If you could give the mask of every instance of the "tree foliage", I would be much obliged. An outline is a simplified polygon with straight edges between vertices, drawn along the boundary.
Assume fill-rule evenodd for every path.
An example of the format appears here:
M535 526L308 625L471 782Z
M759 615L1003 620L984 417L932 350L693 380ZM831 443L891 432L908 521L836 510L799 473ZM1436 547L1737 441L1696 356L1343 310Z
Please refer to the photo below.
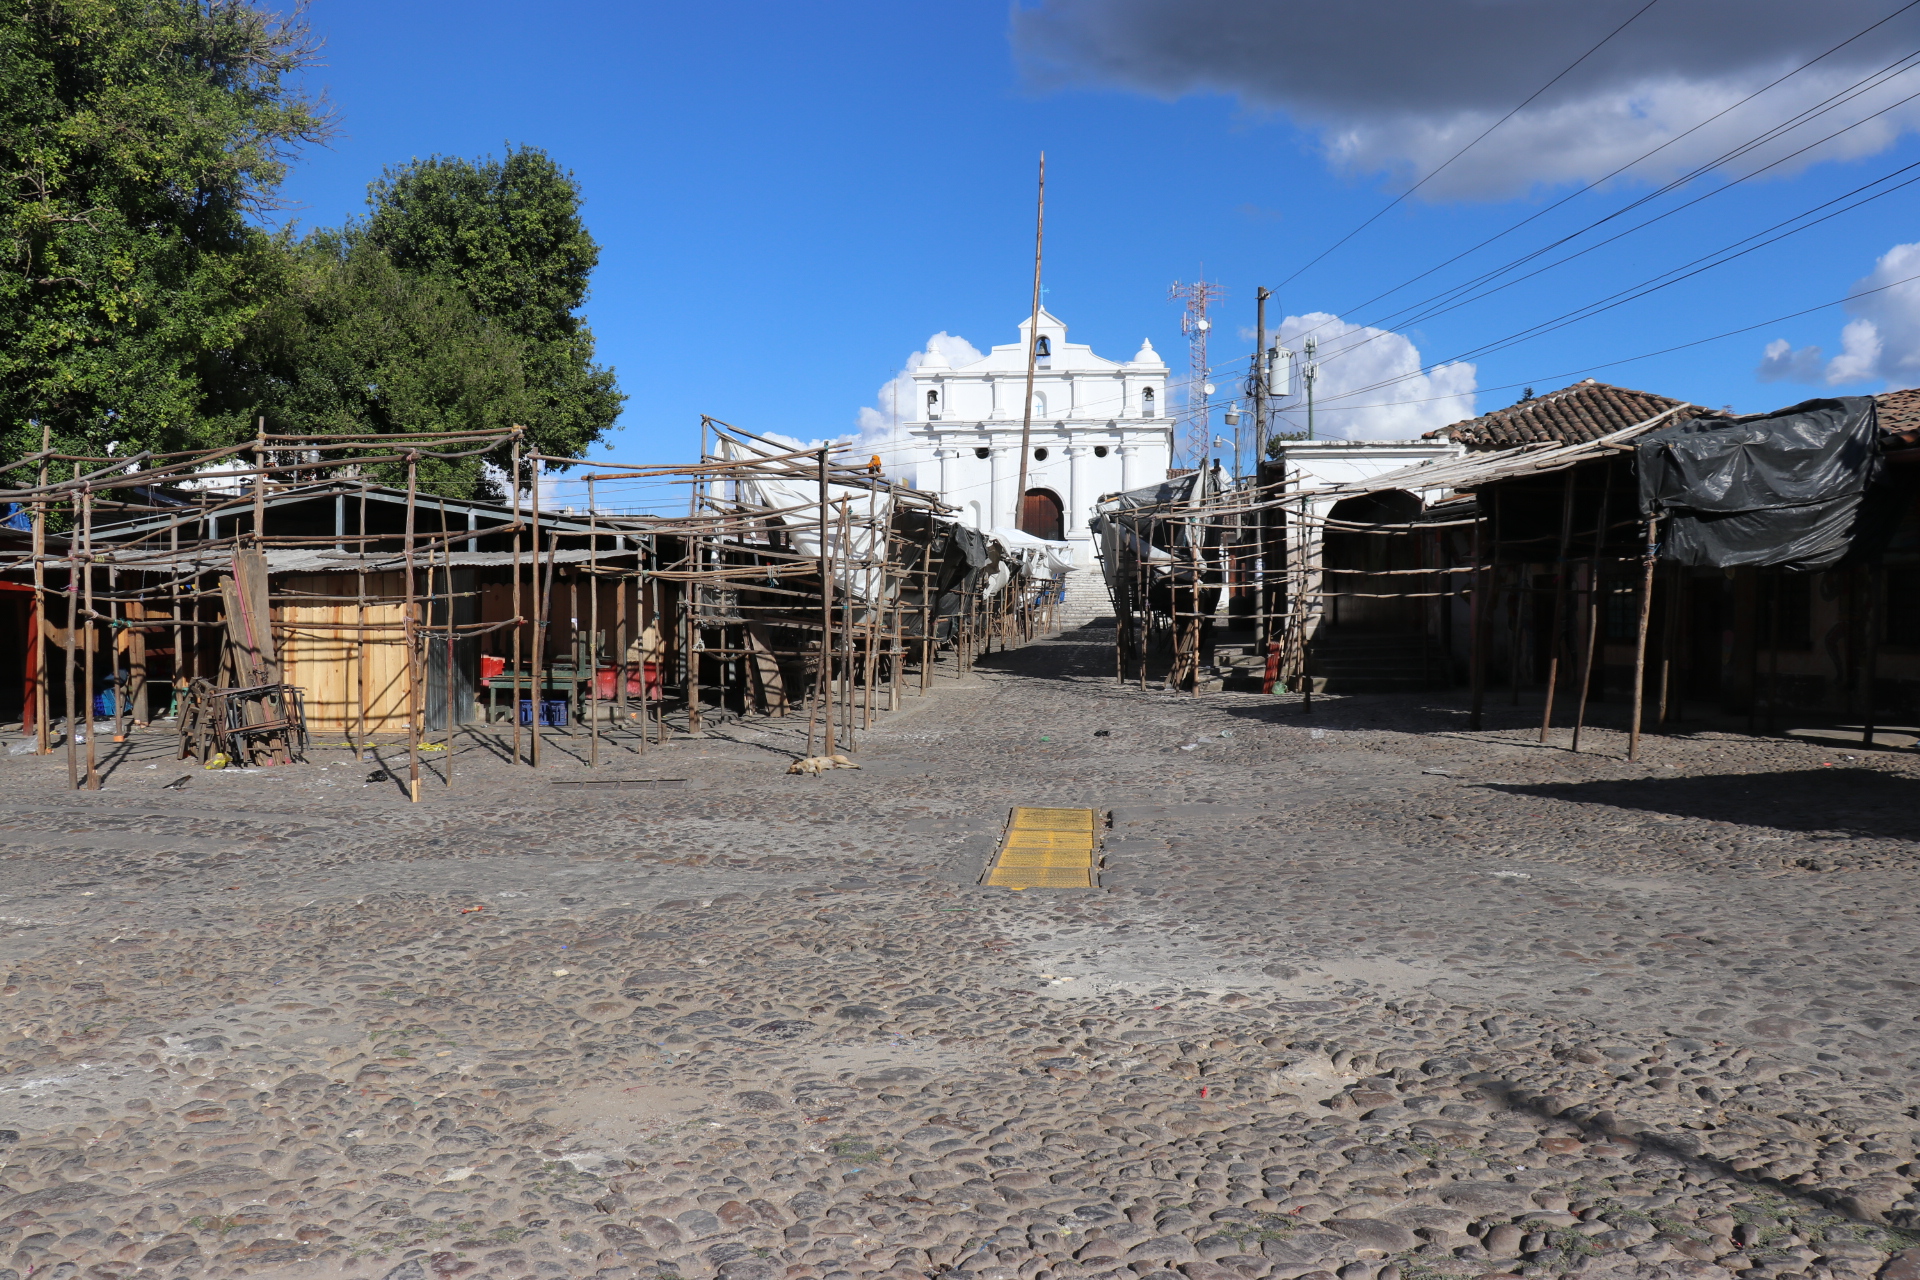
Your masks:
M292 248L286 290L255 326L246 351L258 370L257 399L275 430L317 434L458 433L507 430L529 415L522 341L478 312L460 289L441 276L406 272L361 233L318 232ZM423 459L419 476L421 487L450 496L472 496L489 491L480 457L457 462ZM404 481L404 467L388 466L377 477L395 483Z
M521 147L500 160L469 161L436 157L387 172L370 190L371 216L343 230L317 232L292 249L295 265L285 297L267 313L249 350L262 382L257 398L279 430L328 434L487 431L522 425L528 445L551 456L578 456L615 422L622 400L611 370L593 364L594 337L579 315L599 251L580 217L578 184L541 151ZM460 464L423 464L422 481L451 496L485 496L496 488L478 460ZM510 450L503 448L486 460L504 470Z
M594 337L580 314L600 251L580 216L581 194L577 181L537 147L509 148L503 160L431 157L388 172L371 188L366 237L403 270L449 282L464 294L478 313L520 338L525 401L521 419L539 450L553 456L578 456L614 423L625 397L617 390L612 370L594 364Z
M43 422L62 449L94 453L197 448L229 440L247 412L236 400L235 354L248 327L285 288L289 263L283 248L247 219L270 206L291 154L328 131L326 110L291 84L313 51L303 28L237 0L0 0L0 457L36 451Z

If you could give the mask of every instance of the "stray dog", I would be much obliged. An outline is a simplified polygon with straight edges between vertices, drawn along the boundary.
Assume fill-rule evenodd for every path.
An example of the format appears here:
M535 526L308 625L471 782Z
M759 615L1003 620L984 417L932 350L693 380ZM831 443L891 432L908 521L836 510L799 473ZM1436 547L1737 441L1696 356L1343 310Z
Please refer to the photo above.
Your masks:
M832 756L815 756L795 760L786 772L790 774L808 774L817 776L825 771L838 768L861 768L844 755L837 754Z

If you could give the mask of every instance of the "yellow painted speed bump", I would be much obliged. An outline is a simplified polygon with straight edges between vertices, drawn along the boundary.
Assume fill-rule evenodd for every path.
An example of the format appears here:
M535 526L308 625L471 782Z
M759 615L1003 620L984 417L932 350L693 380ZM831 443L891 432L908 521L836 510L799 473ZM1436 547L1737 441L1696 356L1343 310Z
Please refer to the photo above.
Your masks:
M986 885L1019 889L1034 887L1095 887L1094 846L1097 819L1093 810L1019 807L1012 811L1000 851L982 883Z

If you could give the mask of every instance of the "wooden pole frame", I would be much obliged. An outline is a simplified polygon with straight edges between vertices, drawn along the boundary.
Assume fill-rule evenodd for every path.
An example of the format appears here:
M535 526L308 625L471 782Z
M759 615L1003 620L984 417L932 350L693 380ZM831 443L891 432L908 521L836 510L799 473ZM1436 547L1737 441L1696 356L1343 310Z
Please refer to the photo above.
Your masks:
M1658 554L1658 516L1647 519L1646 526L1637 627L1632 702L1627 759L1635 763L1639 756L1645 688L1646 651ZM1661 692L1663 709L1666 688L1663 674ZM1670 615L1675 605L1670 594L1667 606Z
M1478 512L1472 531L1471 553L1474 565L1474 589L1469 605L1470 643L1470 703L1468 727L1470 731L1482 730L1484 719L1486 652L1491 626L1488 606L1490 594L1488 584L1491 576L1488 570L1489 551L1497 554L1497 547L1489 547L1484 531L1487 524L1486 513Z
M403 607L404 640L406 644L409 800L418 804L420 797L420 752L423 711L421 696L421 661L423 654L420 636L415 570L417 479L418 455L410 452L407 458L407 494L405 514L404 564L405 600Z
M1610 460L1602 464L1605 468L1600 503L1596 517L1593 549L1588 568L1586 632L1580 666L1580 686L1570 750L1578 752L1591 689L1593 664L1599 639L1602 598L1602 577L1601 562L1607 528L1614 466Z
M1539 742L1547 743L1553 712L1561 657L1564 646L1564 631L1569 569L1568 554L1572 528L1576 470L1569 468L1566 473L1564 485L1562 523L1555 568L1555 596L1548 650L1549 658Z
M523 760L520 721L521 685L526 616L524 608L521 554L522 539L525 533L520 520L521 462L521 447L517 434L512 447L511 511L514 528L511 550L512 564L512 606L515 622L512 632L511 649L512 674L510 719L512 731L512 761L516 766Z

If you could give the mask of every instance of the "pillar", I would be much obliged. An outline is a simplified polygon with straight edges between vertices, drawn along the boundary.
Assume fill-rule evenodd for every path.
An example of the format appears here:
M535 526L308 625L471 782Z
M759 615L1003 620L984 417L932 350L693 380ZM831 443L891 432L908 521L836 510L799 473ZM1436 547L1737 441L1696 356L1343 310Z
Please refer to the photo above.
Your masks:
M1087 451L1085 446L1070 444L1062 447L1067 457L1067 479L1065 501L1066 514L1063 523L1063 536L1070 537L1085 526L1081 517L1079 503L1080 490L1081 455Z

